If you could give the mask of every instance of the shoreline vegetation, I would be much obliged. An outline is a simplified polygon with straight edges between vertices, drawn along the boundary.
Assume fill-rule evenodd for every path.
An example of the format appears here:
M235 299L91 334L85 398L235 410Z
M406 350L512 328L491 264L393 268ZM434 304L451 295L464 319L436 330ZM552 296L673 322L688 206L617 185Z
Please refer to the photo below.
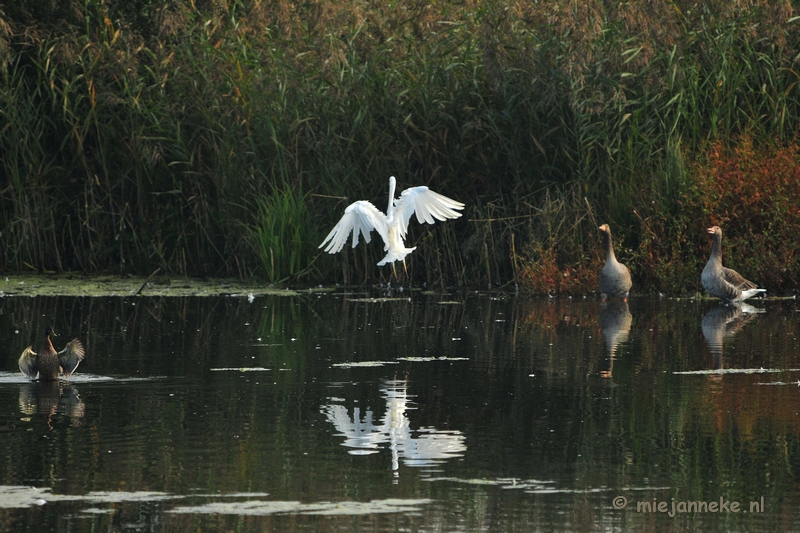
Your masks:
M547 294L592 294L604 260L600 224L612 225L617 258L631 269L634 293L696 294L711 247L704 228L721 225L725 264L775 295L795 293L800 280L800 149L798 145L800 28L792 2L640 2L494 1L432 2L176 0L109 2L102 0L0 1L0 270L7 272L76 272L147 276L157 268L174 277L233 277L283 287L394 282L390 269L376 266L384 250L375 242L331 256L316 248L350 202L365 198L385 210L385 180L397 175L399 189L423 184L468 206L454 223L410 227L409 240L419 247L408 259L409 284L430 287L508 288Z
M410 301L413 294L442 296L442 288L425 289L419 286L399 290L384 286L379 297L372 288L360 286L315 286L299 288L280 288L253 280L241 280L233 278L179 278L167 276L155 276L149 277L132 275L68 273L15 273L0 276L0 298L44 296L93 297L159 298L180 297L226 297L246 299L252 303L255 298L266 296L282 296L295 297L312 296L316 298L326 295L342 297L351 302L379 303L396 300ZM457 296L455 300L441 301L442 305L462 304L466 294L511 294L503 289L478 290L463 288L449 288L445 293ZM719 302L718 298L710 296L704 291L682 297L669 297L674 300L704 302ZM747 301L753 306L765 301L795 300L796 296L781 296L768 295ZM587 302L600 301L600 295L596 291L576 298L564 296L564 301ZM524 298L548 298L531 292L521 292L517 295ZM640 295L635 298L651 298L653 295Z

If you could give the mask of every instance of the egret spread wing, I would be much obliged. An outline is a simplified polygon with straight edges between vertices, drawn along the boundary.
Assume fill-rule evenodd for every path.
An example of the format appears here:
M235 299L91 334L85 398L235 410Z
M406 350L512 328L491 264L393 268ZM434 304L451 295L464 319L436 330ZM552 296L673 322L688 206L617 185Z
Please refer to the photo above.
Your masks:
M381 212L371 203L367 201L357 201L346 208L344 215L318 248L325 246L324 251L333 254L342 250L351 232L353 232L352 247L357 247L360 233L368 244L371 240L371 230L376 229L386 243L388 240L388 225L385 215Z
M405 237L410 218L415 212L418 222L432 224L437 220L441 221L460 217L462 213L456 212L466 206L462 203L430 190L427 186L420 186L404 190L399 199L395 201L395 216L400 218L400 228L402 236Z
M60 365L65 376L68 377L75 371L79 364L85 358L85 351L79 339L75 338L67 344L65 348L58 353L59 361Z

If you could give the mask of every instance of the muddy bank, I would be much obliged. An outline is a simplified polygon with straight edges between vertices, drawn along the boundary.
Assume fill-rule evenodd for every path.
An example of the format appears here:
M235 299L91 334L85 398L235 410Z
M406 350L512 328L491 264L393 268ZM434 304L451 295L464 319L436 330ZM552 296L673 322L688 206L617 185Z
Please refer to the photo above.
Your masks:
M104 275L92 276L77 274L42 275L38 274L5 274L0 277L0 297L15 296L211 296L284 295L289 296L309 291L297 291L277 288L229 279L199 279L156 277L149 280L145 277ZM313 289L319 291L323 289Z

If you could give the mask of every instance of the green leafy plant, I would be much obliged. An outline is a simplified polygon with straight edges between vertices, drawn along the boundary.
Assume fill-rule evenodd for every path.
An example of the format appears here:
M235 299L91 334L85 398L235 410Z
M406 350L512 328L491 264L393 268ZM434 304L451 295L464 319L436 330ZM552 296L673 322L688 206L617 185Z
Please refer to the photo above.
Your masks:
M316 234L307 207L307 197L291 188L281 191L277 191L271 195L257 198L255 202L255 222L249 229L248 240L259 260L259 264L267 279L273 283L283 283L291 278L295 279L309 272L318 251L314 241L309 240L309 235Z

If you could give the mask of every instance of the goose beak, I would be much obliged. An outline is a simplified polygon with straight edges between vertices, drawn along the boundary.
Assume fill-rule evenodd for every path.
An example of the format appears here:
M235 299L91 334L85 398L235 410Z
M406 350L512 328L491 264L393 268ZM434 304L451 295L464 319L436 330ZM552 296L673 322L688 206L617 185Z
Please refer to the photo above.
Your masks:
M714 234L715 232L715 228L711 227L713 228L708 228L707 231L708 234Z

